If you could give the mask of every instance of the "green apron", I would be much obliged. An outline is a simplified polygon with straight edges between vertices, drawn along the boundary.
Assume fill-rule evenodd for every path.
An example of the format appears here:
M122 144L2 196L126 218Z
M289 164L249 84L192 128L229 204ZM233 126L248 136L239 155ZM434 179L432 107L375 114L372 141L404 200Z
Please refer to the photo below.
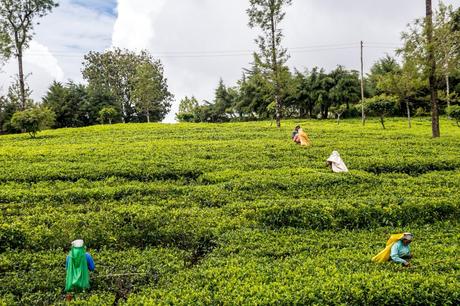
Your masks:
M69 253L69 259L67 267L66 282L65 291L68 292L74 289L76 291L81 291L90 287L89 282L89 273L87 261L86 256L86 251L85 247L73 247Z

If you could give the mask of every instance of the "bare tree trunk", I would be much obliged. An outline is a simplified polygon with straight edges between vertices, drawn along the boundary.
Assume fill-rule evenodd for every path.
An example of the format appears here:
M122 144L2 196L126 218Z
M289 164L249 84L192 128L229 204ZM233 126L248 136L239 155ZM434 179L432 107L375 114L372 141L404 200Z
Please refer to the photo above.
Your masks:
M19 75L20 95L21 105L21 110L23 110L27 107L26 106L25 85L23 67L23 58L22 51L21 49L18 53L18 57Z
M410 110L409 103L410 102L406 101L406 106L408 121L408 125L410 129L411 127L411 115Z
M272 10L271 15L271 33L272 37L271 41L272 61L272 66L274 82L274 87L275 93L274 91L275 105L275 111L276 125L279 129L281 125L281 102L279 92L280 92L280 88L278 72L278 66L276 50L276 42L275 33L276 31L275 26L274 13Z
M124 103L122 100L122 106L121 104L122 108L122 117L121 115L122 119L122 123L126 123L125 117L126 115L126 108Z
M440 137L439 114L439 108L437 98L436 66L435 55L433 41L432 1L430 0L426 0L426 28L428 48L428 63L430 68L429 71L429 81L431 96L431 102L432 124L432 137L435 138Z
M22 49L23 43L20 42L19 35L16 31L15 35L15 40L16 54L18 62L18 71L20 95L20 110L25 110L26 106L25 87L24 75L23 66L23 51Z
M362 124L364 127L365 123L365 119L364 104L364 88L363 63L363 41L361 41L361 100L362 108L361 106L362 118ZM347 105L347 110L348 108L348 103Z
M149 111L147 108L146 115L147 119L147 123L150 123L150 116Z
M277 128L280 128L281 126L281 121L280 102L278 97L275 98L276 104L276 112L275 116L276 120L276 124Z
M384 116L380 116L381 126L382 124L383 129L386 129L384 123Z
M450 105L450 88L449 75L446 75L445 80L446 78L446 93L447 107L451 106Z

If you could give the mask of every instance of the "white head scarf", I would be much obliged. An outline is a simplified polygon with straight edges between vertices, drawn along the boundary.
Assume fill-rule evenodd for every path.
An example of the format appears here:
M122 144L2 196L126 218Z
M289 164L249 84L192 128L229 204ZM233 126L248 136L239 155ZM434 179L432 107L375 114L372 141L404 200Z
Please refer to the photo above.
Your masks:
M329 158L326 160L331 163L332 168L333 172L337 172L335 173L342 172L348 172L348 169L345 164L341 158L339 153L337 151L333 151Z
M413 234L411 233L406 232L408 233L404 233L403 239L410 241L412 241L413 237Z
M84 243L85 242L81 239L77 239L77 240L72 241L71 245L74 247L83 247Z

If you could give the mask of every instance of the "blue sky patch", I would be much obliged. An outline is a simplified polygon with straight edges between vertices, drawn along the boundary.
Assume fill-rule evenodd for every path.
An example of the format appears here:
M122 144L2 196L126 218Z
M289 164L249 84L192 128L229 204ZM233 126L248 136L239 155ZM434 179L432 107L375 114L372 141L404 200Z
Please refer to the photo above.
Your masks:
M116 16L116 0L70 0L71 3L79 5L99 12L105 14L113 16Z

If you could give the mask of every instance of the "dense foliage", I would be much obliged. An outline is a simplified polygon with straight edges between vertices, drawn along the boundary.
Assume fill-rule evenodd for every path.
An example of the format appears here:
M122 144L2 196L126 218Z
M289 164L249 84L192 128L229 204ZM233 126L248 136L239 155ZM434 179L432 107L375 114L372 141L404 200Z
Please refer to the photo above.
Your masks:
M120 110L122 122L132 122L161 121L169 111L171 104L172 95L168 90L167 80L164 76L163 67L160 60L154 59L147 50L139 53L116 48L101 53L97 52L90 52L85 56L84 67L82 71L84 79L88 81L88 89L92 92L97 92L104 93L114 99L116 107Z
M29 134L33 138L35 138L37 132L50 127L53 123L55 119L55 114L46 107L41 108L35 107L34 108L30 108L23 111L17 112L13 114L11 121L11 125L18 130L23 130Z
M455 105L453 106L449 106L446 110L447 115L451 118L455 120L457 124L457 126L459 126L460 116L460 107L459 105Z
M333 121L288 121L291 128L299 123L310 135L314 145L306 150L290 142L290 127L274 128L268 122L164 125L154 124L108 125L82 128L45 131L34 141L25 135L7 135L0 138L0 304L16 305L64 304L65 254L74 238L84 238L96 262L96 272L91 275L92 290L75 297L76 304L111 305L116 301L130 305L149 304L372 304L377 305L414 304L460 304L459 226L460 204L458 193L460 186L460 130L453 121L443 120L444 138L429 139L430 121L424 118L413 119L413 129L408 130L405 121L386 118L386 130L381 129L379 121L369 119L364 130L359 120L343 120L339 126ZM395 264L374 264L369 259L383 248L389 233L411 231L417 236L411 247L415 255L412 268L405 269ZM332 174L323 164L333 149L337 149L352 172L344 174Z

